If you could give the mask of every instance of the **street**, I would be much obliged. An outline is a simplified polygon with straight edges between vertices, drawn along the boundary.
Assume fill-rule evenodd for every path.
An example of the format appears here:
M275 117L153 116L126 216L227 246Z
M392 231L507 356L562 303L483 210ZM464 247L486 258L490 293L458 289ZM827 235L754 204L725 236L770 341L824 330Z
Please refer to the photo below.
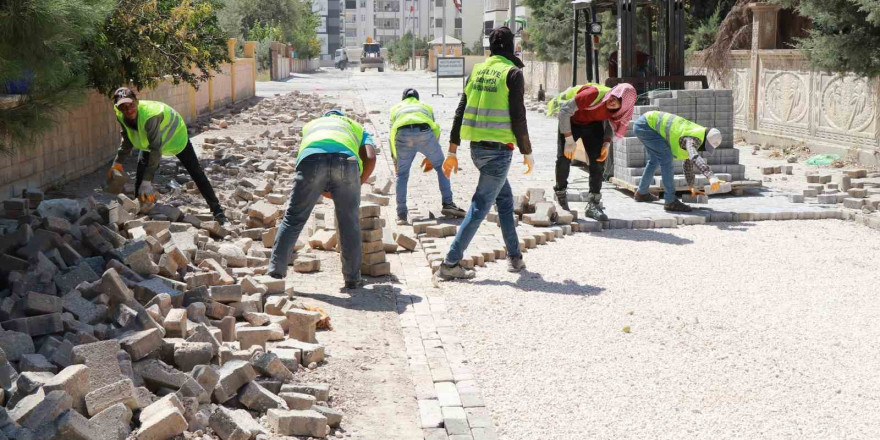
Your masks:
M425 438L445 439L455 418L440 371L450 370L470 424L469 436L448 438L492 438L492 428L499 439L667 438L873 438L880 429L880 417L873 408L880 395L877 379L880 308L875 305L880 232L838 219L715 223L659 229L617 229L567 236L525 253L526 272L507 274L504 262L486 263L475 280L432 285L424 251L397 255L393 267L401 328L384 336L405 342L414 399L418 401ZM335 70L258 86L258 93L297 90L320 93L346 107L364 106L383 147L377 170L380 178L392 176L388 146L389 110L405 87L416 87L444 130L440 142L445 148L461 84L453 79L441 80L442 97L433 97L435 80L427 74L405 72L363 73ZM556 121L530 111L529 126L536 163L536 171L526 177L517 152L509 176L515 195L539 187L552 197ZM710 200L710 207L757 212L751 220L776 219L771 212L791 208L770 186L759 194ZM633 204L627 193L606 186L603 192L609 217L665 219L661 208ZM424 175L414 167L409 184L409 208L439 211L439 193L433 172ZM466 207L478 176L466 153L459 154L461 170L452 180L456 203ZM472 247L501 244L497 225L485 221ZM587 172L573 167L570 187L586 190ZM748 174L771 159L747 156ZM466 402L476 389L487 411ZM795 209L819 213L824 210L803 205ZM393 208L384 215L393 224ZM818 214L806 218L829 218L833 215ZM571 204L582 212L584 203Z

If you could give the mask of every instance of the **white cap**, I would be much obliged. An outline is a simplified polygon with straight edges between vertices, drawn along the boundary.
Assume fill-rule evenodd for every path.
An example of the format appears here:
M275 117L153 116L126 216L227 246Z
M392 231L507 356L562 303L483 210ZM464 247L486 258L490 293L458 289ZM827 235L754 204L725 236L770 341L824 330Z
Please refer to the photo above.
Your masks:
M711 128L708 132L706 138L706 153L713 154L715 149L721 145L723 137L720 131L716 128Z

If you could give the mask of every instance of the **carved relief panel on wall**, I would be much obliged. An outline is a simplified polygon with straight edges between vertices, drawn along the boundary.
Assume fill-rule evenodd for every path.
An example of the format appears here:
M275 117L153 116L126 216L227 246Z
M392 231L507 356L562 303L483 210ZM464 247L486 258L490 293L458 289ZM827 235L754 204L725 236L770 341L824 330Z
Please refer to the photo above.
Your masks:
M768 70L762 72L762 87L759 93L759 107L758 116L759 126L766 128L783 132L804 134L808 133L810 93L808 85L809 72L796 71Z

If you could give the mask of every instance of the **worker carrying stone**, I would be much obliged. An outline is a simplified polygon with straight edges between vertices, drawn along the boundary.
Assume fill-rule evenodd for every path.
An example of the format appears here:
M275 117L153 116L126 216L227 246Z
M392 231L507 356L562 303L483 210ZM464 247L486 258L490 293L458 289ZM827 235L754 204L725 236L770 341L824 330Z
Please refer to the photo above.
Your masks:
M361 273L362 249L359 217L360 197L360 186L372 175L376 160L373 138L359 123L345 116L341 110L329 110L321 117L311 121L303 127L301 143L297 157L296 171L287 210L278 228L267 273L278 280L286 276L292 250L318 199L322 195L333 200L341 250L342 270L346 288L355 289L361 285Z
M601 190L603 182L604 167L613 137L621 138L625 136L637 98L636 91L631 84L623 83L611 88L598 84L589 83L570 88L553 99L548 105L548 116L558 112L558 124L557 155L555 168L556 182L554 189L558 203L564 210L570 210L566 193L571 164L575 151L577 139L582 141L589 163L589 189L588 204L585 215L596 220L603 221L608 219L601 202Z
M440 127L435 121L432 107L420 101L418 91L409 87L403 93L402 101L391 108L391 151L397 177L396 186L396 195L398 224L406 224L408 210L406 201L408 180L411 166L418 152L425 156L420 166L426 172L436 170L442 203L441 214L452 217L464 217L465 211L453 203L453 194L449 178L441 172L441 168L444 158L442 148L439 143Z
M711 191L718 191L723 182L714 175L709 166L700 154L700 150L711 156L722 142L722 133L717 129L703 127L682 117L669 113L657 111L650 111L639 117L634 126L634 132L644 146L648 159L637 191L634 197L637 202L653 202L657 198L648 192L648 188L653 183L655 170L660 167L664 192L664 210L675 212L690 212L691 207L681 202L676 196L673 160L684 160L683 167L687 183L693 196L705 193L694 189L695 178L694 167L698 168L709 180Z
M191 142L182 116L167 104L155 101L139 100L131 89L122 86L113 93L115 115L121 127L122 140L112 167L108 172L108 179L112 178L113 170L123 171L122 162L134 147L140 151L136 171L135 194L142 202L153 203L157 198L156 191L152 183L162 156L176 156L188 172L207 203L215 219L221 224L227 223L227 218L210 182L201 166Z
M514 34L507 26L494 29L489 36L491 56L475 66L469 78L455 115L450 136L449 152L443 164L443 171L448 176L459 168L456 152L462 138L470 141L470 152L473 163L479 169L479 180L468 211L437 274L440 279L473 278L475 273L462 267L460 263L465 251L493 204L497 206L499 224L507 250L509 271L517 272L525 268L515 227L513 194L507 178L515 143L523 155L523 162L527 167L525 174L531 173L534 166L524 103L524 79L521 60L514 55Z

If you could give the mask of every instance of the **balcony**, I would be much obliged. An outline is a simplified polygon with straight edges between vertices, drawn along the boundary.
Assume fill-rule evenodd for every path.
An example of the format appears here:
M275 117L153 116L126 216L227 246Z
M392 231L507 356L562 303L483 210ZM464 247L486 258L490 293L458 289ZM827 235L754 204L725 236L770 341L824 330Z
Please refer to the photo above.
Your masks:
M484 11L488 11L505 10L509 9L509 1L505 0L484 0Z

